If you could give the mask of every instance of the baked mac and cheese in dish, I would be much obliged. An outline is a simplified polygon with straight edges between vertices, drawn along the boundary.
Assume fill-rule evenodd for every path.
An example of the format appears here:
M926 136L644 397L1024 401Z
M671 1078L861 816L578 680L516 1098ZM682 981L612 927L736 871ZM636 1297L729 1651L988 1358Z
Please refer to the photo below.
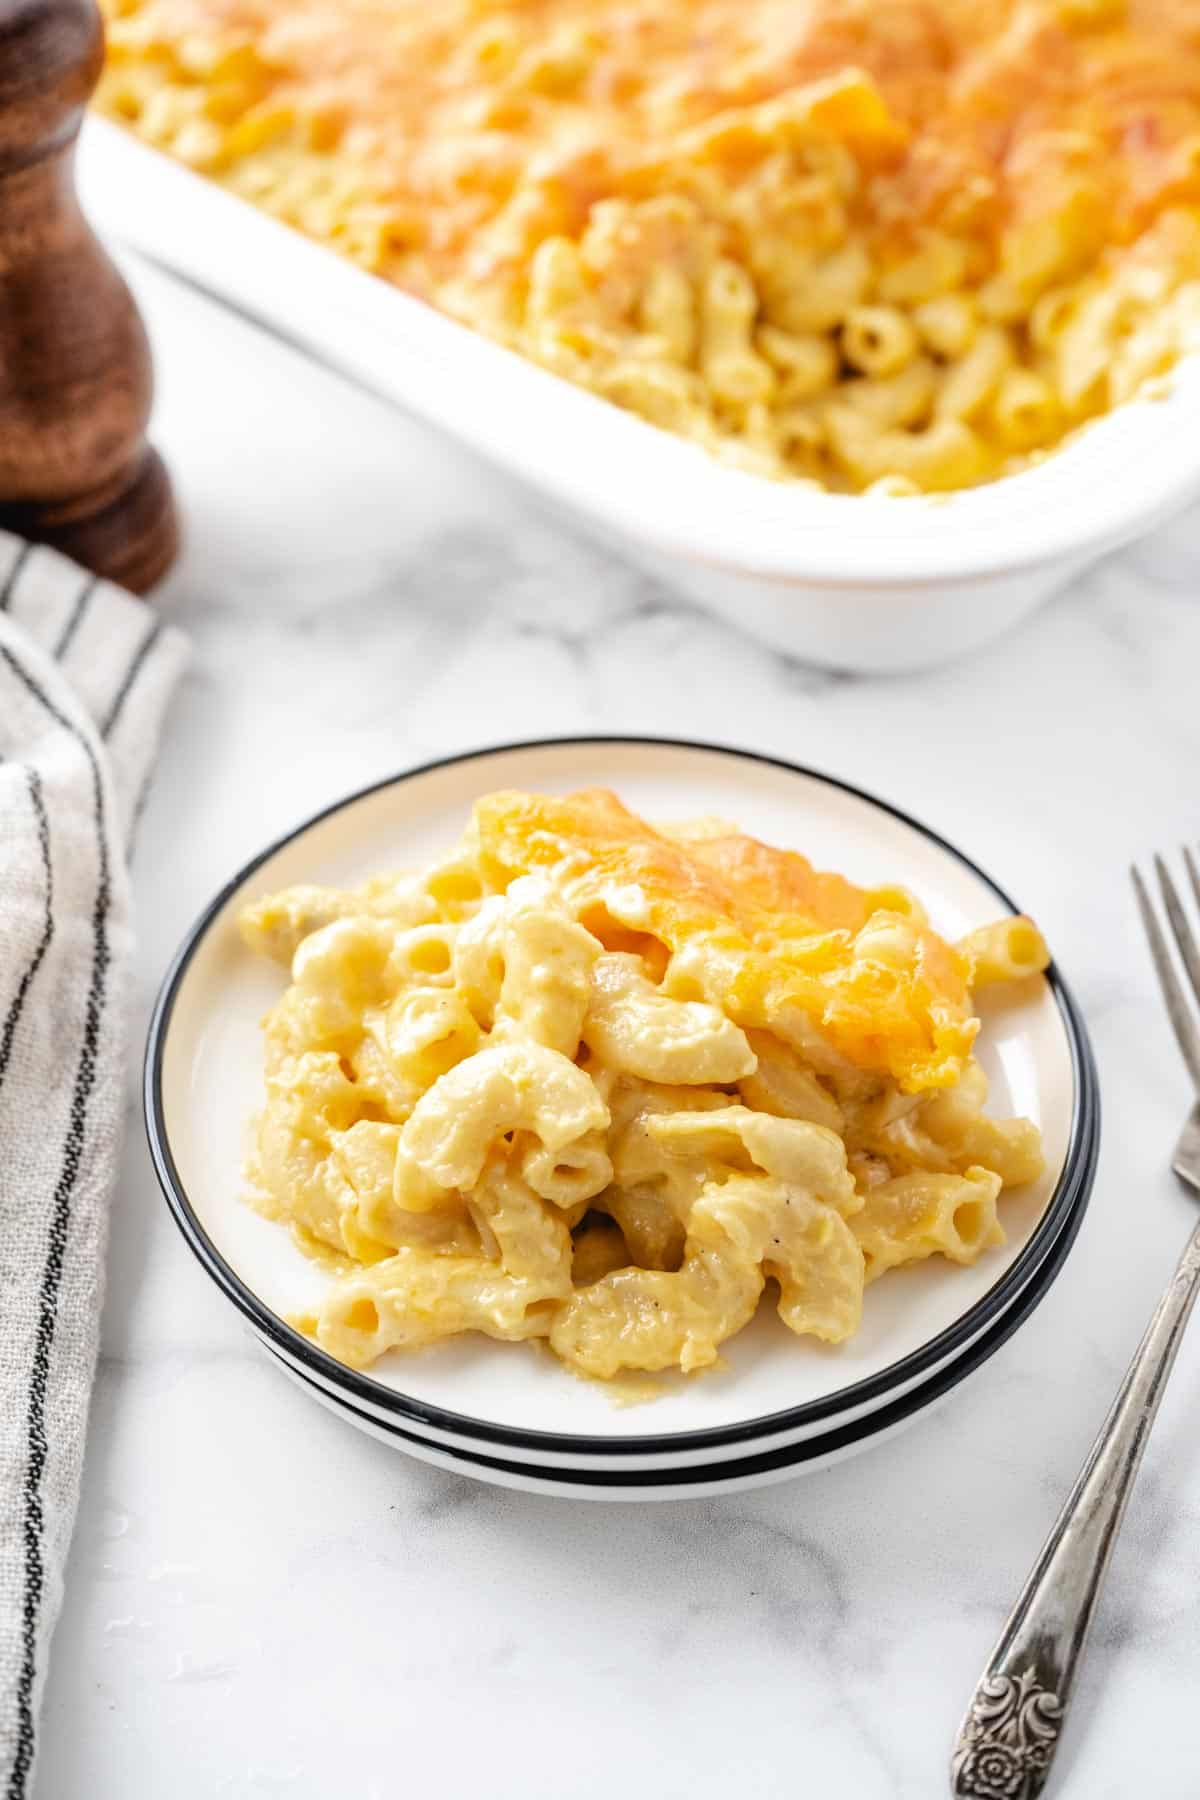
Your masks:
M1032 1181L1043 1170L1039 1132L1030 1121L988 1117L971 991L982 983L1021 981L1047 966L1046 946L1028 918L1006 918L952 946L932 931L916 898L896 887L865 890L716 821L656 829L630 813L612 793L596 789L557 799L506 791L481 798L459 848L423 872L379 877L350 892L301 886L255 900L240 915L245 942L290 970L289 985L265 1020L266 1094L250 1160L251 1201L328 1264L332 1280L318 1311L299 1322L329 1353L356 1367L466 1331L502 1340L540 1340L573 1371L592 1377L713 1365L721 1344L750 1321L767 1286L792 1332L837 1344L857 1329L866 1286L899 1265L935 1255L965 1265L1005 1241L997 1206L1004 1187Z
M575 383L752 471L845 489L905 493L962 488L1020 468L1084 422L1139 393L1200 342L1200 14L1192 0L579 0L104 0L110 48L98 104L151 143L363 266Z

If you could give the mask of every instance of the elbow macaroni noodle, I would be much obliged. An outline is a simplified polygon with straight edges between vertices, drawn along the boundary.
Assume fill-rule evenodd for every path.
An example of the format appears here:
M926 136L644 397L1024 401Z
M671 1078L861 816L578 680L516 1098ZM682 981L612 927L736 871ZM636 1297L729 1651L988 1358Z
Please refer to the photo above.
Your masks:
M354 261L562 376L752 472L886 494L961 488L1026 466L1088 420L1144 391L1200 342L1200 31L1183 0L861 0L440 0L104 0L110 49L97 103L149 142Z
M377 878L350 892L299 886L252 902L240 916L245 942L290 970L290 983L265 1020L266 1095L249 1164L252 1201L333 1270L327 1297L301 1324L329 1352L355 1367L468 1330L503 1340L542 1340L571 1369L591 1377L712 1365L722 1342L750 1320L769 1281L786 1327L837 1344L858 1327L866 1285L896 1265L937 1254L967 1264L1004 1239L996 1205L1003 1187L1035 1180L1043 1165L1034 1124L986 1115L987 1082L974 1055L973 985L1025 979L1047 966L1047 949L1030 919L1004 919L951 946L934 934L915 898L895 886L866 891L712 820L657 831L598 789L558 799L508 792L484 796L454 854L421 873Z

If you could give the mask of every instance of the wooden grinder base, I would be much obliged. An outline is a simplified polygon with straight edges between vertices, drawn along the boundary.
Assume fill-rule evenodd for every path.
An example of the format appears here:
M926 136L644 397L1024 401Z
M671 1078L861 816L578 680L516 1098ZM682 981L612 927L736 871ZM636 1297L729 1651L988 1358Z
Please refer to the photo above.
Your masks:
M143 325L128 289L83 218L73 186L73 155L84 106L98 80L103 54L102 26L93 0L0 0L0 526L53 546L103 576L143 593L164 575L178 551L178 526L169 480L160 458L144 441L153 389L150 356Z

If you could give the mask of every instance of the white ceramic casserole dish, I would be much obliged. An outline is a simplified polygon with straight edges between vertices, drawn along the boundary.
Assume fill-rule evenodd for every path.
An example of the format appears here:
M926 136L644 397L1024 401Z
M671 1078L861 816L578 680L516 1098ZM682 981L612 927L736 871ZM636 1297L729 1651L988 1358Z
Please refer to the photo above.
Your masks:
M971 651L1016 624L1097 557L1144 532L1200 490L1200 369L1195 361L1180 370L1169 398L1132 404L1096 424L1046 463L1012 478L954 495L903 499L823 494L726 468L702 451L554 376L436 312L178 165L103 119L91 118L81 139L80 189L95 225L273 327L350 378L432 422L553 500L667 583L757 638L801 659L861 672L901 671L942 662Z

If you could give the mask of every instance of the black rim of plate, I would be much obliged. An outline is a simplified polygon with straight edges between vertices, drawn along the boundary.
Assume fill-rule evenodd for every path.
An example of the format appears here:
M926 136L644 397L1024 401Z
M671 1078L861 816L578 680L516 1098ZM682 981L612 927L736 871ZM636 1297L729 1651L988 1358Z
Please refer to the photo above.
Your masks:
M871 1401L951 1358L997 1318L1021 1289L1032 1283L1074 1214L1075 1229L1090 1196L1098 1156L1100 1108L1099 1085L1088 1035L1077 1004L1053 962L1045 976L1058 1008L1070 1054L1074 1091L1072 1119L1062 1170L1042 1216L1022 1253L975 1304L936 1337L875 1375L816 1400L731 1425L634 1437L609 1437L521 1428L475 1418L405 1395L341 1363L284 1322L244 1282L213 1243L193 1209L169 1146L162 1090L163 1057L176 999L192 960L213 923L235 893L273 856L324 820L374 795L444 769L508 754L541 750L622 747L686 751L774 768L839 791L901 822L949 855L985 885L1007 912L1021 910L1000 885L944 837L904 810L826 772L763 753L704 741L625 734L587 734L509 742L437 758L367 785L318 811L267 846L223 886L188 931L164 978L150 1022L144 1065L144 1111L149 1146L157 1179L180 1231L209 1276L268 1343L279 1347L287 1357L348 1395L415 1425L513 1448L602 1456L663 1455L749 1441L810 1425Z
M430 1440L370 1414L292 1365L274 1345L263 1345L269 1355L308 1390L319 1395L335 1415L348 1414L405 1445L434 1451L462 1466L464 1474L489 1469L527 1481L530 1477L562 1490L562 1497L569 1497L573 1490L598 1487L617 1493L634 1493L646 1489L689 1487L712 1482L728 1483L808 1463L867 1441L902 1424L946 1395L985 1363L1034 1312L1055 1282L1082 1222L1085 1206L1076 1207L1038 1273L1005 1314L962 1355L927 1381L866 1416L791 1445L721 1462L646 1470L565 1468L507 1461Z

